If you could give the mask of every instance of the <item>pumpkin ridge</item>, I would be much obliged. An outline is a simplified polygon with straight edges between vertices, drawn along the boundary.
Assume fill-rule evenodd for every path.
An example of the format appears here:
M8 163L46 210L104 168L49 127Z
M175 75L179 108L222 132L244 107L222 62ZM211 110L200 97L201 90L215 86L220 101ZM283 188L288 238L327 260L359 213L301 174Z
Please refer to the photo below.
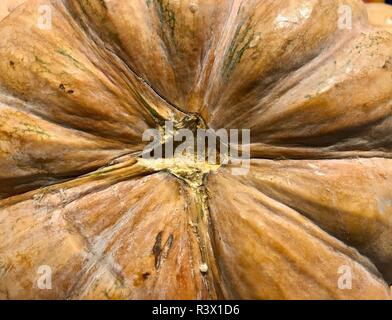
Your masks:
M389 185L392 175L388 163L389 159L374 158L368 159L312 160L308 161L298 160L265 160L253 159L251 163L251 171L247 178L238 176L237 180L259 191L277 202L294 210L332 236L348 246L353 248L369 259L375 266L376 272L387 282L392 283L390 271L391 255L388 245L392 238L389 231L392 223L388 216L390 208L388 204L388 193L391 189ZM310 185L315 191L308 192L304 190ZM366 181L370 186L361 186L360 181ZM356 185L351 187L352 193L348 190L351 184ZM354 203L355 196L361 199Z
M277 254L281 254L286 260L288 254L280 252L287 250L293 261L293 270L298 270L296 265L303 256L298 254L298 250L291 252L284 242L272 236L275 232L279 232L279 228L275 230L270 224L277 219L282 219L282 225L286 227L291 224L308 231L312 240L320 244L333 254L357 264L367 276L371 276L376 286L381 289L374 297L390 298L389 288L385 280L368 257L359 253L357 249L346 244L323 229L316 223L296 210L264 193L260 188L256 188L246 181L238 180L238 177L231 176L229 170L221 168L220 172L214 173L209 178L207 189L218 196L210 199L209 204L213 209L213 228L215 225L214 242L220 247L217 252L218 265L222 267L221 272L226 280L223 284L225 293L231 299L245 298L237 295L243 288L244 277L248 275L242 273L241 266L237 267L237 260L231 256L225 261L226 256L222 254L222 250L232 251L231 247L235 241L231 239L234 235L220 233L232 219L236 220L231 227L240 229L241 224L250 224L246 234L250 233L252 228L257 231L260 225L249 223L253 219L261 219L253 210L260 210L262 206L266 211L267 221L262 220L261 226L269 230L271 234L262 234L263 243L268 239L278 246L275 254L271 255L271 260ZM224 186L230 189L238 188L245 194L236 194L226 199L216 190ZM346 298L344 292L337 292L333 289L327 291L335 298ZM320 285L325 284L325 289L333 285L330 278L322 277ZM246 299L254 299L253 291L249 290L246 295ZM263 264L268 264L269 260L266 256L264 260L258 261L261 269ZM240 265L245 260L238 251L237 258ZM221 217L229 212L232 204L232 212L229 219ZM270 292L266 291L263 296L273 296L277 291ZM258 256L251 251L253 247L248 248L245 246L245 250L250 254ZM317 274L318 270L311 267L308 272ZM266 271L259 276L268 278L268 272ZM246 183L246 188L239 188L238 182L242 184ZM249 202L249 208L245 207L240 211L240 206L246 206L246 202ZM322 263L317 256L315 264ZM252 274L257 277L257 267ZM252 282L249 286L253 285L251 277L246 280ZM226 221L219 223L219 217ZM240 238L245 244L247 239ZM298 267L310 267L306 264ZM229 202L224 206L222 201ZM302 278L304 272L299 272ZM327 293L322 299L327 299ZM309 294L304 290L303 295ZM260 206L255 203L261 202ZM262 290L258 288L259 294ZM361 288L361 283L357 284ZM290 296L285 296L286 300Z
M96 45L102 48L115 59L118 59L121 63L121 67L123 67L133 75L137 80L148 88L156 97L164 102L165 106L168 110L162 110L152 103L149 102L147 97L130 87L129 88L136 97L139 103L153 118L157 126L162 126L165 121L172 119L176 121L182 121L182 119L187 117L187 113L180 107L168 99L163 95L159 93L157 89L146 79L135 70L123 57L122 48L120 54L113 49L106 45L102 35L98 34L94 29L90 28L88 24L82 19L70 8L70 5L66 1L65 6L69 15L71 16L75 23L81 27L86 37L94 41ZM103 5L104 1L102 1Z

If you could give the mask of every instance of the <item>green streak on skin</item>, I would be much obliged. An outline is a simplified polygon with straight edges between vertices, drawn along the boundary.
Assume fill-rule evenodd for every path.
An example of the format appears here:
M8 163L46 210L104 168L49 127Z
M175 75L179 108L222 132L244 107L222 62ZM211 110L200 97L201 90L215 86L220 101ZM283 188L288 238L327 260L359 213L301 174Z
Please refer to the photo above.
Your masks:
M26 123L22 123L22 124L24 127L24 128L20 130L24 132L24 133L28 132L29 133L35 133L35 134L49 138L51 137L48 133L44 131L40 128L36 126L31 125Z
M166 120L146 101L142 95L140 95L136 90L135 92L136 96L142 104L144 107L151 115L157 123L162 123Z
M176 19L174 10L170 9L169 2L170 1L160 0L155 0L157 4L157 10L159 18L162 28L168 27L170 29L170 33L173 38L176 24Z
M47 68L48 64L48 63L45 62L37 56L35 54L34 58L35 56L35 61L38 65L39 64L43 71L50 73L52 73L48 67Z
M57 50L58 53L66 57L71 60L74 65L75 66L79 69L83 71L87 71L86 70L81 63L70 55L65 49L61 48L62 49Z
M229 49L225 57L223 71L222 69L223 78L227 81L235 68L240 62L246 50L250 48L250 44L254 38L254 32L251 32L252 28L252 17L247 20L246 24L242 23L237 28L233 39Z
M42 60L37 56L35 56L35 58L36 62L41 64L46 65L47 63Z

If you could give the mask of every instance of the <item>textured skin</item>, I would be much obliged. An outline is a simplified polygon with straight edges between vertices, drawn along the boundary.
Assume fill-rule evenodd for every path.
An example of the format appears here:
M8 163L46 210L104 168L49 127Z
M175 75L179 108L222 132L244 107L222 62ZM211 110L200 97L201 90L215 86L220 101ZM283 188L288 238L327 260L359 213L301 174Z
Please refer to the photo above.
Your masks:
M0 23L0 297L4 299L204 299L228 298L279 299L390 299L392 277L392 34L369 26L365 6L360 0L61 0L51 0L52 28L44 31L37 26L37 8L44 1L28 0ZM136 157L146 144L141 140L144 130L160 126L168 118L182 125L190 112L199 113L210 128L251 128L251 169L247 176L233 176L228 165L205 175L203 185L196 187L166 170L152 169ZM53 269L53 290L37 289L37 269L44 264ZM342 265L351 267L353 278L352 290L338 289L339 269ZM340 5L352 6L353 29L338 29Z
M1 20L14 10L16 8L27 0L2 0L0 3L0 20Z

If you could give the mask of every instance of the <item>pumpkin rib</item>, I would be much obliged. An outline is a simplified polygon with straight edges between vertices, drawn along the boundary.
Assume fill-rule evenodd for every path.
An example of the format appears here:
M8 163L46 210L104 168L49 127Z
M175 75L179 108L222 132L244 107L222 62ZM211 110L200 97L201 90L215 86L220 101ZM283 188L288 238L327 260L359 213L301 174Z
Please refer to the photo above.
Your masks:
M297 23L281 32L281 37L275 38L276 21L271 20L274 16L261 17L262 29L257 36L253 35L254 39L245 46L249 51L256 51L246 57L241 56L238 66L243 62L245 70L240 71L232 70L233 74L232 79L233 93L226 94L224 88L214 89L222 102L204 103L205 108L211 106L215 109L205 113L201 112L206 119L208 124L214 127L219 127L222 123L226 126L236 120L236 126L241 123L238 116L248 112L250 117L255 115L248 111L253 106L278 84L281 79L291 73L296 72L316 59L335 41L344 41L344 37L352 37L358 28L358 24L363 23L363 15L358 14L358 10L354 11L354 29L350 33L344 32L340 34L334 30L319 30L318 25L321 19L331 19L327 22L330 26L337 25L334 14L341 3L337 1L324 7L325 3L317 0L310 3L302 3L303 9L312 11L310 17L303 22ZM269 14L272 7L281 5L285 8L290 7L285 4L276 4L272 1L256 3L261 7L262 15L266 10ZM312 43L312 38L305 40L304 34L321 32L316 37L316 44ZM305 50L301 61L297 61L291 51ZM268 43L270 47L263 56L263 48L257 47L264 42ZM251 80L244 80L241 76L235 77L238 73L246 74ZM247 103L251 96L255 102ZM297 24L300 25L301 30L296 30ZM279 59L285 61L285 63L278 62ZM214 120L218 118L220 125ZM317 11L318 17L312 12ZM297 48L292 44L297 42ZM232 106L229 110L226 105ZM350 5L356 6L357 2ZM248 87L243 88L245 83ZM253 10L248 7L249 12ZM254 13L250 14L252 18ZM215 79L218 84L221 83ZM222 109L220 113L218 108Z
M277 146L260 143L250 144L252 159L263 159L280 160L284 159L303 160L344 159L354 159L358 158L362 159L375 158L380 158L391 159L391 153L382 151L367 151L365 152L360 150L356 151L331 151L327 148L315 151L315 148L293 147L288 148L283 146Z
M211 238L211 218L210 209L208 205L209 194L205 187L205 181L210 173L219 169L220 165L214 164L192 162L187 158L175 158L171 159L155 159L149 160L139 159L139 164L156 172L164 172L168 174L181 184L186 186L189 191L187 195L191 203L194 203L196 207L189 223L191 230L196 236L203 265L209 271L204 273L207 289L212 290L213 294L218 298L224 297L221 286L222 279L217 267L216 259L214 254L215 250Z
M246 117L244 116L252 116L257 110L257 114L262 114L269 110L264 106L272 101L269 101L275 98L281 96L279 95L287 94L291 89L296 87L300 82L313 73L322 65L333 59L335 54L350 40L355 37L355 33L353 34L347 34L343 39L339 39L339 41L331 46L325 47L320 54L315 56L309 61L298 68L290 72L282 78L279 79L266 87L264 91L269 93L259 99L253 108L246 108L245 103L232 106L240 110L245 109L249 109L241 114L241 119ZM219 127L221 120L218 123L213 117L210 121L210 125L213 127ZM227 125L233 126L237 119L231 119Z
M154 97L155 94L158 99L163 101L167 110L164 110L163 108L152 103L148 103L148 107L146 107L146 102L143 97L140 97L140 103L153 117L158 124L162 127L165 120L175 119L180 122L186 115L185 110L183 110L177 105L170 101L156 89L140 74L127 62L122 53L118 53L107 45L101 35L94 31L81 17L81 12L69 3L64 3L69 13L77 24L79 24L86 34L86 36L92 39L97 45L102 47L115 57L120 60L123 66L137 79L148 87ZM137 91L134 92L138 95Z
M88 287L84 287L83 281L76 281L74 286L67 294L66 299L72 299L78 297L79 295L83 295L84 291L88 290L90 283L91 282L87 281ZM91 266L81 268L80 272L80 278L78 277L81 280L85 277L86 269L89 270L98 262L102 259L106 259L101 255L99 258L92 262L88 261ZM120 217L120 220L116 221L114 225L110 227L106 227L103 231L104 234L108 231L106 230L111 231L111 229L116 229L123 219L123 217ZM123 285L125 277L117 272L114 272L114 277L116 282L120 282ZM90 241L91 235L87 236L85 235L84 237L91 247ZM83 235L82 229L78 228L78 233ZM144 204L142 201L142 203L138 202L138 206ZM130 214L125 213L124 217L126 217ZM99 243L100 247L104 244ZM93 279L96 280L100 279Z
M256 14L253 39L246 47L247 51L240 56L240 60L233 68L226 89L221 79L215 79L217 89L213 87L207 95L217 96L219 101L209 101L205 104L210 110L211 119L203 113L213 128L223 124L227 124L240 116L256 105L274 86L278 85L280 80L289 74L311 63L329 47L333 46L338 42L356 33L365 23L365 17L362 10L358 8L359 2L351 1L344 3L353 6L353 29L349 31L338 29L338 9L343 1L331 1L327 3L322 1L298 1L298 3L287 4L282 2L266 1L260 2L244 1L248 6L244 5L247 11L237 18L239 20L254 15L252 5L259 6ZM301 51L301 55L297 56L295 51ZM234 116L229 113L228 104ZM243 37L240 37L240 41L244 42ZM239 45L238 51L244 46ZM283 26L278 25L283 22ZM246 74L246 79L242 78Z
M53 124L33 115L8 106L0 102L0 114L3 120L0 126L0 135L4 141L1 143L0 162L3 169L0 175L0 197L8 196L30 190L35 187L43 186L60 180L90 172L106 164L115 157L124 153L129 148L115 141L110 141L74 130Z
M347 245L354 248L373 262L383 275L385 280L392 284L391 268L392 264L392 256L390 248L392 247L392 222L390 198L392 194L392 159L374 159L313 160L309 161L287 160L276 161L264 160L252 160L251 171L246 179L239 177L239 181L255 188L272 199L300 213L321 228Z
M125 42L129 40L125 34L123 39L119 39L120 35L114 32L117 31L122 32L116 26L117 20L122 21L122 14L130 14L130 12L124 13L120 10L127 10L125 7L132 7L132 10L137 10L134 8L138 7L141 13L134 14L138 19L140 15L146 14L145 9L139 8L139 6L147 6L144 1L136 1L131 4L126 4L123 9L120 4L101 2L103 3L80 3L72 0L63 2L67 5L69 11L73 14L74 18L84 23L84 29L86 29L86 24L90 25L89 32L93 30L99 30L99 38L103 40L106 46L110 46L114 41L115 45L113 51L117 50L117 54L136 74L145 79L148 84L162 97L163 97L178 109L184 111L201 112L201 106L197 107L203 95L202 91L207 89L209 83L208 78L217 78L213 75L214 71L209 69L220 69L219 66L215 68L213 67L207 69L202 67L200 69L204 71L199 73L199 79L194 82L199 83L196 87L194 92L190 94L190 101L181 105L180 103L173 103L173 99L169 99L162 94L162 90L156 88L153 82L149 81L149 76L142 72L137 71L126 59L121 40ZM230 17L234 18L238 10L245 11L244 7L246 7L245 2L241 1L235 1L224 16L227 17L222 21L218 20L224 25L231 21ZM216 46L216 52L212 56L219 56L219 54L226 54L227 50L219 48L220 46L227 47L230 43L230 36L226 37L226 46L222 40L231 31L226 28L222 27L224 31L217 41L211 40ZM354 1L350 1L350 3L355 9L355 14L354 18L356 23L363 23L365 16L357 12L363 12L358 10L358 3ZM323 17L327 14L323 8L319 9L317 7L323 4L318 1L314 1L312 4L315 10L319 10L318 14ZM212 51L212 46L210 44L201 60L204 61L208 61L213 60L213 62L219 60L217 57L209 59L207 54ZM213 7L218 4L210 5L208 0L204 0L204 2L199 4L199 11L204 7ZM135 46L143 48L143 44L139 44L139 36L132 35L134 37L132 44ZM328 5L326 7L331 17L335 18L335 11ZM272 2L269 4L260 4L263 6L279 6ZM329 35L327 31L328 41L331 42L332 36L332 31ZM104 22L98 26L97 17L98 17ZM151 13L152 17L146 15L146 19L154 19L153 13ZM168 8L176 5L172 3L167 3ZM110 15L117 11L116 19ZM341 2L340 0L335 3L336 9ZM185 8L187 5L185 2L179 5ZM205 119L208 120L208 115L202 114ZM128 49L128 55L134 54ZM132 24L132 28L137 28L139 27ZM137 60L142 64L147 62ZM251 7L257 4L249 4L250 7ZM204 72L204 77L200 78L203 72ZM220 1L219 4L226 8ZM249 12L252 8L246 8ZM305 27L305 30L312 29ZM223 8L221 12L226 12ZM152 26L148 25L147 29ZM150 39L145 42L149 43ZM184 34L184 38L188 37ZM323 50L322 46L319 50ZM146 55L150 54L146 51ZM159 58L157 63L160 63ZM112 8L113 12L110 11Z
M16 196L5 199L0 202L0 212L6 212L11 208L30 201L35 201L40 203L38 206L34 204L34 210L38 210L43 200L48 197L52 200L52 205L48 199L47 207L51 209L46 211L47 217L54 216L59 204L63 208L81 200L91 194L108 189L112 185L122 180L115 176L110 169L104 169L95 176L93 174L89 174L84 177L61 183L41 189L36 190ZM90 183L97 183L97 184L78 192L74 192L73 196L67 201L65 201L65 194L69 188L69 190L82 187L83 185L87 185ZM140 168L134 167L136 168L127 168L129 172L136 171L131 174L137 176L141 173ZM1 250L1 263L3 264L7 258L6 251ZM2 230L7 229L7 224L5 224L3 220L0 224ZM68 219L64 218L67 224L75 228L74 224ZM8 292L8 290L3 287L7 284L4 282L1 292ZM127 163L132 166L135 162L134 160ZM81 233L77 232L82 239L86 240ZM14 222L17 226L18 219ZM17 214L18 210L15 210L15 214ZM12 233L12 231L7 231Z
M219 249L217 253L217 259L223 275L225 297L231 299L306 299L310 293L313 298L323 299L334 298L354 299L357 295L362 299L390 299L389 288L373 264L368 258L359 254L357 250L331 236L303 215L281 203L274 200L252 186L246 186L239 180L231 175L227 170L223 169L219 172L211 175L208 184L208 189L216 195L217 188L227 193L233 188L241 188L241 194L231 193L231 197L223 197L222 192L210 200L209 204L212 208L212 212L214 231L214 240ZM323 255L327 253L339 256L342 260L338 266L349 265L357 270L353 271L354 276L353 287L350 291L336 290L338 275L335 271L339 269L328 264L336 262L335 258L328 259ZM301 237L289 229L298 227L302 228L310 237ZM374 282L374 292L371 288L364 289L363 285L368 285L370 276ZM305 249L309 240L314 249ZM264 249L271 245L275 246L274 250ZM328 271L331 267L331 273L328 277L324 276ZM258 237L251 236L252 232L258 232ZM239 232L229 232L234 227ZM271 289L264 292L263 287L267 287ZM274 287L270 281L277 282ZM298 246L303 250L298 253ZM279 255L282 260L278 263ZM302 278L296 280L297 275ZM323 275L319 274L321 268ZM311 257L313 252L316 257ZM271 251L269 255L265 253Z
M304 219L308 222L302 224L311 228L315 228L316 232L312 236L324 245L343 256L352 254L354 250L354 254L351 258L356 262L361 265L378 280L382 280L384 282L383 276L368 256L360 253L356 247L349 244L334 235L332 235L330 231L322 228L322 223L316 223L320 221L312 220L310 216L300 209L276 196L263 186L253 184L252 181L245 181L242 179L236 179L235 177L231 178L242 184L245 184L251 193L259 193L272 202L262 205L271 209L276 206L280 206L297 213L295 216L283 216L284 223L294 223L301 226L300 219ZM342 251L337 250L338 245L333 245L324 238L322 237L326 235L331 236L339 241L341 245L345 246L339 249ZM221 172L225 177L230 176L228 168L223 168ZM268 180L267 176L264 180ZM215 174L219 175L219 172Z
M268 96L264 97L257 101L256 107L258 107L256 114L261 116L274 106L272 103L282 95L290 95L290 91L294 89L309 77L321 68L327 65L333 64L336 59L337 54L342 52L347 47L347 43L352 43L360 34L360 30L359 30L347 35L343 39L339 39L332 47L325 47L321 54L314 57L311 61L300 68L292 72L280 81L276 86L269 88L270 92ZM236 121L238 119L230 119L226 118L230 121L227 125L239 125ZM254 114L255 110L251 109L246 111L245 116L249 116ZM213 127L220 127L222 119L219 123L212 122ZM240 106L243 110L246 106ZM244 119L240 118L241 122Z
M65 125L59 125L22 107L20 101L16 102L15 98L5 100L0 93L0 113L3 121L0 127L0 134L3 138L0 159L3 169L0 178L0 193L11 195L33 189L28 185L39 187L52 184L56 181L82 175L95 170L126 154L135 152L130 147L119 142L110 140L71 128ZM18 191L13 188L19 185L23 188ZM60 152L64 155L59 158ZM77 166L73 163L77 161Z
M61 11L65 18L72 18L74 25L80 27L84 34L84 38L94 42L95 46L102 49L101 51L96 53L102 59L109 60L113 62L116 62L114 66L120 74L124 75L129 83L126 83L126 87L130 90L137 104L144 109L146 113L153 118L156 125L163 126L163 122L167 120L174 120L180 122L188 116L183 111L160 94L140 75L118 54L114 50L107 46L101 37L84 22L71 8L69 2L71 1L63 1L64 10L66 11L69 16L66 16L66 12ZM100 68L101 66L92 62L96 68ZM100 70L105 74L105 69ZM105 52L104 56L100 52Z
M39 109L45 105L42 103L33 102L29 101L26 101L19 97L15 96L10 92L1 87L0 98L0 103L4 104L18 112L28 113L37 118L40 118L40 120L50 123L52 125L61 127L63 129L69 130L86 136L91 136L100 140L115 143L121 143L121 141L117 141L113 139L102 136L97 132L86 132L81 130L81 129L66 123L52 119L48 116L39 112Z
M46 109L36 110L60 122L64 122L80 129L91 131L96 134L129 142L135 141L140 142L142 132L155 124L149 113L129 95L129 88L138 86L139 96L145 91L135 78L132 84L121 74L125 73L119 64L112 65L115 60L102 57L103 49L99 49L73 25L58 1L52 2L54 25L49 33L35 27L29 37L35 39L31 48L22 47L9 53L12 44L17 45L25 36L26 22L20 18L20 10L31 10L29 19L34 19L35 9L37 5L36 1L30 1L12 13L11 13L13 32L9 34L7 28L2 28L2 40L5 44L1 53L4 58L2 66L3 75L0 79L3 87L13 94L28 100L40 101L51 107L51 111ZM51 57L51 61L45 61L38 57L39 53ZM74 40L80 43L73 43L64 36L74 36ZM39 96L40 92L46 94L45 101ZM14 67L9 66L9 61L14 61ZM138 123L136 119L147 121ZM104 127L103 119L107 120ZM33 83L36 86L31 91ZM70 50L74 50L73 56ZM25 65L26 69L20 69ZM128 123L134 123L132 127ZM115 86L113 81L117 82Z
M154 171L144 166L139 164L137 158L132 157L120 163L116 163L110 166L104 166L96 170L66 181L57 183L37 189L29 191L24 193L11 196L4 199L0 199L0 208L12 205L18 202L24 201L24 199L31 197L36 193L43 192L44 194L48 192L51 193L52 191L56 192L64 188L70 188L81 185L84 183L91 182L95 180L108 179L111 181L120 181L144 174L150 174Z
M214 297L214 287L206 283L206 279L199 270L201 262L196 258L200 255L198 245L199 241L190 225L191 221L197 224L197 206L190 193L188 198L187 186L161 172L132 180L107 180L110 175L114 178L117 174L110 173L97 186L95 180L90 188L87 180L77 186L73 185L71 189L62 188L62 195L53 191L43 194L42 198L28 196L18 202L12 201L0 210L0 216L6 214L8 210L13 210L14 228L20 228L17 207L24 207L28 206L21 201L39 201L46 204L42 208L36 206L29 215L33 217L42 216L48 218L60 215L85 243L84 247L87 255L75 274L63 275L60 267L56 276L60 280L65 276L69 277L64 279L67 290L50 292L50 298L88 298L92 294L94 298L107 296L111 298L180 298L185 299ZM20 298L45 294L36 289L15 292L15 283L11 286L13 276L20 280L26 278L18 270L28 277L33 271L29 273L18 264L7 278L8 281L1 284L1 292L7 291L11 298ZM111 201L104 206L115 211L104 220L100 214L99 203L104 204L102 195L112 192L114 187L129 191L121 201L125 204L116 204ZM171 229L174 234L167 253L162 242L162 252L153 252L154 237L161 234L160 228L169 228L168 221L175 224ZM175 197L178 204L172 207L170 202L162 201L161 204L151 202L151 197L158 193L165 201ZM7 246L7 250L2 252L1 262L15 259L13 255L6 254L15 249L13 245L7 245L7 240L3 245ZM185 269L178 274L168 273L173 263L176 268L184 269L187 263L193 271L186 276ZM193 259L179 263L177 259L184 259L183 254L189 244ZM147 224L157 229L156 234L151 228L149 237L139 224ZM12 236L15 246L23 245L22 234ZM102 281L109 281L108 292L100 292ZM175 281L178 276L194 278L176 282L169 283L170 276ZM110 262L113 258L111 251L107 251L110 246L117 252L116 263ZM3 217L0 221L0 232L8 229ZM150 251L145 252L141 243L150 241ZM189 214L179 216L176 212L186 204L184 210ZM115 271L112 280L107 273L109 265ZM156 254L163 255L160 259L160 266L150 269L158 260ZM174 226L179 223L181 217L184 233ZM138 202L138 197L148 191L149 196ZM121 233L124 241L120 242L112 238ZM178 195L171 192L173 187L182 189ZM140 269L140 278L135 278L136 272L128 269ZM95 203L98 210L91 210L89 203ZM128 265L124 265L120 273L119 264L127 261ZM64 202L64 198L71 197L78 196L70 201ZM52 228L46 223L41 223L42 228ZM125 216L118 210L122 206ZM181 289L174 289L173 285L179 285ZM115 283L120 277L121 285ZM176 254L169 250L182 251ZM41 211L45 207L52 211ZM25 225L27 234L30 227ZM135 259L124 256L130 254ZM171 187L165 189L167 182ZM134 185L130 191L128 185ZM14 234L9 229L7 234ZM24 252L20 247L17 252ZM164 291L159 286L167 287ZM39 236L37 231L33 237ZM41 251L41 255L49 252ZM24 214L30 211L20 211ZM60 206L54 202L61 202ZM60 284L56 288L62 288Z
M120 132L113 137L113 133L108 134L110 127L119 127L118 120L103 119L107 114L92 114L88 110L87 114L80 108L76 111L60 107L64 111L63 115L58 116L56 108L47 101L33 99L33 102L27 102L28 96L32 94L30 90L30 85L21 92L16 92L9 87L5 87L4 80L1 86L4 93L0 98L10 106L18 110L23 109L23 112L28 112L42 119L50 123L68 130L76 130L75 134L86 136L82 139L90 139L92 142L84 142L97 147L98 158L104 158L100 162L95 159L90 159L95 155L92 153L88 156L90 160L83 163L79 160L79 169L71 169L81 174L85 173L89 170L91 171L109 162L125 153L142 150L145 144L141 139L141 133L135 136L138 141L133 138L125 137L120 137L124 132ZM33 168L38 165L45 167L52 166L51 172L44 173L45 169L39 168L39 174L41 177L34 175L27 176L20 169L16 170L7 170L6 173L10 172L15 175L23 175L20 177L16 177L16 182L20 181L24 182L23 174L26 179L26 185L21 188L18 192L28 191L31 187L27 185L31 181L36 178L38 179L31 183L37 187L48 184L52 178L66 178L70 176L74 176L74 172L63 172L61 168L66 162L63 162L64 159L50 159L57 153L53 151L45 155L40 150L40 156L43 160L40 162L33 159L30 163L26 163L27 159L34 149L20 147L18 150L13 150L13 157L24 159L25 172L29 167ZM132 76L126 73L131 71L123 68L119 62L117 72L123 73L133 87L125 87L133 90L138 103L145 111L149 115L151 111L146 108L145 105L154 106L155 110L154 112L159 111L167 118L173 117L180 118L184 117L168 105L161 99L157 98L153 92L143 84L143 80ZM65 28L60 25L68 18L62 8L59 1L53 2L55 15L55 20L59 23L54 25L49 35L55 38L57 34L68 28L75 30L75 26L72 26L72 21L67 21ZM19 71L21 58L17 53L12 52L9 58L13 65L9 65L6 58L3 61L3 66L10 75L8 84L12 87L17 81L13 78L12 74ZM27 4L19 8L11 14L9 23L17 19L21 12L32 10L33 13L38 2L31 1ZM7 38L17 37L17 42L21 41L18 37L18 31L26 29L26 25L24 20L18 19L24 23L14 27L12 34L8 34L3 30L6 36L2 37L2 41L6 41L6 45L2 48L9 48L10 44L7 42ZM70 56L67 52L63 52L60 56L60 66L71 62L77 66L71 66L77 70L84 67L75 58ZM55 86L64 81L58 78L58 83L53 82L52 86L56 89L55 95L58 95L57 91L67 91L67 87L64 84L60 89ZM111 75L107 70L104 74L106 80L110 82L110 86L115 86ZM10 166L17 164L13 159L3 158L5 165ZM35 43L39 43L48 36L45 32L35 30L41 35L40 39ZM82 156L82 152L86 153L87 149L73 155L69 151L69 156L76 158L78 154ZM91 65L97 68L103 68L90 58ZM8 184L7 191L7 195L11 195L16 192L10 188ZM22 47L19 53L24 54L29 51L26 47ZM96 55L103 59L102 53L95 50L91 49ZM81 35L77 37L82 42L89 37ZM43 70L38 69L37 73L40 78L42 72L46 72L46 66ZM69 94L60 92L60 96L67 95L67 98L77 93ZM126 128L131 128L134 132L134 124L130 125L126 122ZM36 90L46 90L47 83ZM152 122L149 126L155 126L156 123L150 119L145 123ZM1 180L5 187L7 181L11 183L11 180ZM95 126L95 128L88 128L89 124ZM63 129L53 127L53 129L58 131ZM48 44L42 49L47 50ZM22 83L27 80L19 79ZM48 43L53 43L52 38ZM65 37L61 33L60 38ZM106 50L104 54L110 54ZM115 70L112 66L109 70ZM99 152L104 155L100 157ZM85 52L82 49L78 52ZM92 91L87 94L94 94ZM76 148L83 148L83 145ZM87 45L91 47L91 42ZM116 59L112 55L111 59ZM84 167L91 168L86 170ZM29 171L38 169L29 169ZM39 57L39 61L43 60ZM110 148L115 150L110 151Z
M189 188L187 183L181 182L178 176L158 170L152 170L146 166L145 162L132 157L129 160L121 162L110 167L106 167L78 178L62 183L57 184L5 199L0 201L0 213L3 211L13 210L12 207L23 204L23 202L38 199L40 202L47 197L59 197L55 200L60 202L61 211L67 210L67 208L83 201L90 204L87 198L92 197L100 198L99 194L106 191L114 185L122 182L127 183L153 175L162 175L171 176L171 180L182 186L181 188L189 189L186 193L187 203L194 203L194 214L189 215L189 232L195 236L193 247L197 246L201 256L208 264L210 271L208 275L203 277L203 282L212 298L216 295L215 290L220 290L215 277L220 275L210 273L215 269L214 267L214 260L208 239L208 235L203 233L208 232L205 225L207 223L204 219L199 217L199 212L204 212L204 216L208 214L205 210L203 203L204 199L195 189ZM78 283L80 279L85 278L86 275L81 266L80 271L80 275L73 278L75 284L69 290L65 296L56 296L56 298L68 299L72 299L83 296L83 286ZM87 243L92 234L87 235L80 231L71 219L62 214L71 227L78 230L76 233ZM58 204L52 203L50 211L46 211L47 216L55 215L55 213L58 209ZM99 183L98 185L83 191L77 190L90 183ZM129 298L128 294L132 296L132 290L123 288L127 294L122 293L121 298ZM90 251L89 244L85 250ZM113 295L117 294L115 289L113 289ZM185 297L179 291L180 297ZM63 198L69 197L68 202ZM148 295L138 297L147 298ZM121 276L117 274L116 279ZM70 191L71 195L66 196ZM2 262L5 259L3 254ZM2 224L0 220L0 230ZM74 191L67 190L77 189Z
M257 112L250 117L238 116L235 120L225 124L223 119L212 125L216 128L222 125L226 128L232 127L251 128L252 137L251 156L255 158L272 158L281 156L287 158L294 156L298 158L321 158L346 157L356 157L391 156L390 148L391 144L390 133L392 93L390 84L392 73L386 66L392 55L392 39L389 33L381 31L372 31L367 34L361 34L342 50L339 55L333 56L307 79L300 81L294 88L290 79L286 81L290 89L283 94L275 92L271 93L271 101L264 100ZM361 89L369 81L375 82L373 86L366 91ZM344 68L352 67L351 74L346 74ZM353 88L358 88L358 92L352 97ZM309 148L309 143L313 143L313 148ZM348 55L351 50L356 52ZM346 66L347 61L352 64ZM327 83L332 80L332 84Z
M97 30L104 42L115 49L119 56L157 92L183 111L192 112L192 101L187 101L186 94L193 95L191 87L197 80L198 76L203 68L199 66L199 61L210 61L205 54L214 48L216 42L215 33L218 29L222 29L222 23L231 5L228 1L216 0L204 0L196 4L189 0L185 0L177 3L166 1L152 1L112 2L89 3L69 0L67 4L74 11L76 16L85 17L92 29ZM173 34L172 29L173 25L167 25L175 18L175 23L180 24L185 28L177 28ZM134 49L136 47L142 52L144 59L141 59ZM181 57L175 56L174 52L180 53ZM206 18L197 14L206 14ZM171 14L170 19L166 14ZM126 35L122 30L127 30ZM128 25L124 29L124 24Z

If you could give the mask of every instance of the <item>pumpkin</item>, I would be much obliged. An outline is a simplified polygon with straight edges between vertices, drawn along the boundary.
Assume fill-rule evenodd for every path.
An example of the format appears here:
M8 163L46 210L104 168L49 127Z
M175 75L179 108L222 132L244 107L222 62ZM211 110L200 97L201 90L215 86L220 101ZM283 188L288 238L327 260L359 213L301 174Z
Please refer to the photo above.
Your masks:
M371 3L367 4L367 8L369 16L369 20L371 24L376 25L374 26L382 27L391 32L392 32L392 5Z
M369 26L365 5L360 0L182 0L29 0L0 22L0 297L4 299L382 299L389 299L392 275L392 34ZM250 129L251 144L238 146L243 152L249 147L250 167L246 175L233 174L241 165L234 161L212 164L182 154L172 158L145 159L142 155L147 143L141 136L150 128L162 130L169 119L177 128ZM351 8L351 19L342 19L342 5Z

